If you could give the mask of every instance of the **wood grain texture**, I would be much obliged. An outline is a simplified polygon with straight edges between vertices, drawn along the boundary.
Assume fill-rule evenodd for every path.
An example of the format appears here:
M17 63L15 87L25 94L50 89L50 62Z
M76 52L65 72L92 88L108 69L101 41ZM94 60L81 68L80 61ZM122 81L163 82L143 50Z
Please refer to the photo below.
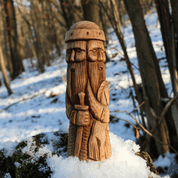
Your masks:
M75 24L70 28L66 35L67 48L66 53L66 62L68 63L67 72L66 106L66 114L70 122L69 130L68 147L68 156L77 156L81 160L85 160L102 161L108 158L112 155L109 134L109 129L108 125L109 121L109 111L108 107L109 103L109 84L106 80L106 74L105 67L104 63L106 59L104 51L104 46L103 44L104 38L100 37L99 38L97 33L103 34L97 25L92 22L83 21ZM88 35L86 38L86 34Z

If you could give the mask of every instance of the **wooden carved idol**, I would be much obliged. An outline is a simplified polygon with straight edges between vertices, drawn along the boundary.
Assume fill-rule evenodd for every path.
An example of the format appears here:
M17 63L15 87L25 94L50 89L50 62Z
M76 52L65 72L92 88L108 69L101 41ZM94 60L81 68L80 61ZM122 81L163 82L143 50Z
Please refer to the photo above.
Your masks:
M68 156L77 156L81 160L86 160L101 161L106 159L110 157L112 153L109 135L109 129L108 125L109 121L109 111L108 107L109 103L109 84L106 80L105 67L104 63L106 59L105 55L103 42L105 41L105 37L103 31L100 30L99 26L92 22L86 21L82 21L71 26L70 30L66 33L65 40L67 44L66 59L67 64L68 62L67 73L66 105L66 112L67 116L70 121L68 143Z

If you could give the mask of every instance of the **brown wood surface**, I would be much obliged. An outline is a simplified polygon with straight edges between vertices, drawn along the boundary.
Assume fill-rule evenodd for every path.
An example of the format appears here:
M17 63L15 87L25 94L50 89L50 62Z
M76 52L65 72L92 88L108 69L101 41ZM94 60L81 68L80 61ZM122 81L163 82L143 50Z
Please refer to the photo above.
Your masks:
M98 26L92 22L85 21L81 21L81 22L74 24L67 33L66 36L67 47L66 54L66 62L68 63L67 72L67 79L66 102L66 112L67 116L70 121L69 131L68 146L68 156L77 156L81 160L86 160L101 161L108 158L112 155L109 134L109 129L108 125L109 121L109 111L108 107L109 103L109 84L106 80L106 74L105 67L104 63L106 59L105 55L103 41L104 43L104 33L100 30Z

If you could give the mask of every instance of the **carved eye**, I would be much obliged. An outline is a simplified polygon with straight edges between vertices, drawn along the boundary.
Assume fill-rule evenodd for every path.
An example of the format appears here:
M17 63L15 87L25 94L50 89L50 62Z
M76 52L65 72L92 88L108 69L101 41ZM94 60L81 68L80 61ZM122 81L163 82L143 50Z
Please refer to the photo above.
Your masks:
M95 53L97 52L97 49L95 49L91 50Z
M91 54L97 56L98 52L98 50L97 49L93 49L89 52L91 52Z
M75 52L80 53L82 50L80 48L76 48L75 51Z
M100 49L100 52L102 53L106 52L102 49Z
M69 54L73 51L71 49L67 49L66 53Z

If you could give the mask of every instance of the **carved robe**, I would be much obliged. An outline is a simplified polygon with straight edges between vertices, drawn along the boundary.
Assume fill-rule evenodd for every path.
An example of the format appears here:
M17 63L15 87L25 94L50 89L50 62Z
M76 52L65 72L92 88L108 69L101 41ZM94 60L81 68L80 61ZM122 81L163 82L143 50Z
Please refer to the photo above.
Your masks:
M73 63L69 64L67 69L68 75L67 81L66 102L66 110L67 116L70 120L68 144L68 156L75 156L74 149L75 151L75 144L77 132L77 127L79 127L75 123L77 111L75 109L74 105L79 104L79 100L77 95L80 91L86 93L86 97L85 104L89 106L90 118L90 124L83 127L83 132L80 152L79 157L80 160L86 160L90 159L92 160L101 161L110 157L112 153L111 148L109 134L109 129L108 125L109 119L109 111L108 107L109 101L109 85L106 80L105 71L105 66L103 62L95 61L86 61L79 63ZM76 89L76 85L79 86ZM85 71L87 67L87 72Z

